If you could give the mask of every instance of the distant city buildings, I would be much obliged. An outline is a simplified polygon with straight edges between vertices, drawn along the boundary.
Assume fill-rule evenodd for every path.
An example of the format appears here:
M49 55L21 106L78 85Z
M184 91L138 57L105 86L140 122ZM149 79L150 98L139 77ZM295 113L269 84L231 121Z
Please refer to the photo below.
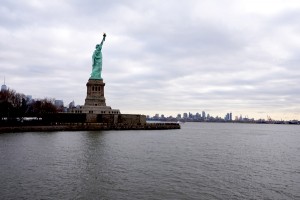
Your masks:
M145 117L149 120L169 121L173 121L192 122L247 122L256 122L263 123L267 121L272 121L270 120L264 120L262 119L256 120L253 118L245 117L241 116L243 115L237 116L233 119L233 115L232 112L226 113L225 117L224 118L217 116L213 116L209 114L204 111L203 110L201 115L199 111L198 113L194 114L190 112L186 112L182 114L178 113L176 117L171 116L167 117L163 114L159 115L160 114L155 114L152 118L148 115Z

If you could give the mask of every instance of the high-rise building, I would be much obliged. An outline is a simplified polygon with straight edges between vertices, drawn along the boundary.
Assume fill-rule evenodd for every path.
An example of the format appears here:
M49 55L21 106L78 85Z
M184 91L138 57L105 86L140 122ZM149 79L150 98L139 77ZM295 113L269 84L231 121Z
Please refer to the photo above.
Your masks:
M187 113L183 113L183 118L186 118L184 119L188 118L188 114Z
M206 115L205 111L202 111L202 118L205 119L206 117Z
M54 104L57 108L64 107L64 105L63 100L55 100Z
M227 113L224 119L227 121L232 121L232 113L230 112L231 113Z
M229 119L229 114L227 113L224 118L225 121L228 121Z
M4 78L4 83L1 87L1 91L7 91L7 86L5 84L5 76Z
M1 87L1 91L6 91L7 90L7 86L6 85L2 85Z
M195 119L199 120L201 118L201 114L200 114L197 112L195 116Z

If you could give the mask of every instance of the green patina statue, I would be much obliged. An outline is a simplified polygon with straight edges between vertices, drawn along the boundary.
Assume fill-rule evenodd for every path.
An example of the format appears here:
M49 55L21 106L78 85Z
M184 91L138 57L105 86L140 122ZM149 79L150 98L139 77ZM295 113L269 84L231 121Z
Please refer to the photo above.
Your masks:
M101 75L102 67L102 54L101 50L103 45L103 43L105 40L106 35L104 32L103 37L101 43L96 45L96 48L94 52L92 57L93 63L92 65L93 67L90 79L102 79Z

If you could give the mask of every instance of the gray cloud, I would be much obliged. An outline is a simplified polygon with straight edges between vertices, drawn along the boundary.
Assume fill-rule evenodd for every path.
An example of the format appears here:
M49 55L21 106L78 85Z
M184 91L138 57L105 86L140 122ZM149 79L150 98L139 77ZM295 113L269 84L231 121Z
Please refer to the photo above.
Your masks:
M221 116L230 111L235 115L244 114L257 118L269 115L279 119L283 117L287 119L299 118L299 57L300 43L299 36L300 28L298 23L300 4L281 1L276 2L269 6L270 0L262 0L259 7L255 2L228 0L224 1L156 1L144 2L131 0L121 1L67 1L3 1L0 6L0 61L1 76L6 76L8 86L18 91L38 97L52 97L63 100L67 103L73 100L79 104L83 104L86 92L85 84L91 72L91 56L96 43L100 42L102 33L107 32L107 39L103 48L104 63L103 68L103 76L106 83L106 103L115 108L120 108L122 112L150 114L158 113L175 114L189 111L193 112L208 111L215 115Z

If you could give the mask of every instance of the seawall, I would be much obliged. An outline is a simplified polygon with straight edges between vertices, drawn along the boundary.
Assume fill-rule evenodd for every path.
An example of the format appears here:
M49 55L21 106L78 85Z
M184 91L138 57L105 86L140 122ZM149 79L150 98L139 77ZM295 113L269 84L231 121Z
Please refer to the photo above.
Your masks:
M139 124L141 125L135 124L126 124L118 123L120 124L98 123L68 123L66 124L47 125L27 126L16 126L4 127L0 127L0 133L17 132L34 132L67 131L90 131L111 130L161 130L176 129L180 129L180 125L177 123L153 123Z

